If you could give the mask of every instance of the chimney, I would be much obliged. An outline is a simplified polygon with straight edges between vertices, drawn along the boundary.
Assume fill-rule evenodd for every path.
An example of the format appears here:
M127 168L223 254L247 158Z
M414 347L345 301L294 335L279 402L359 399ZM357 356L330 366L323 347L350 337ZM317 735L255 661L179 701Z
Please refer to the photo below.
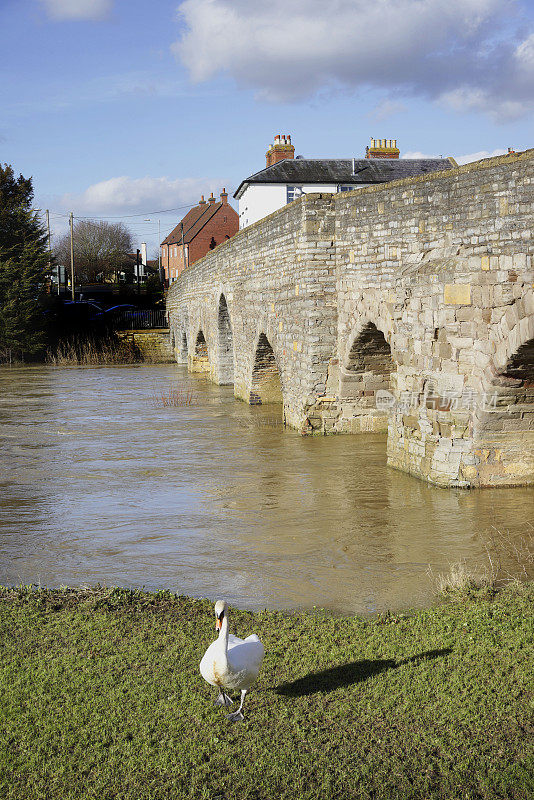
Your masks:
M397 139L378 139L371 138L371 146L366 146L366 158L397 159L400 157L400 152L397 146Z
M228 200L228 195L226 192L225 188L224 187L220 195L220 199L222 204L227 204Z
M199 205L203 205L207 203L206 202L204 198L204 194L203 196L202 194L201 199L199 202Z
M210 204L215 202L215 199L213 195L213 192L211 192L210 197L209 196L208 201Z
M291 142L291 136L277 134L274 138L274 145L270 145L266 155L266 166L269 167L278 162L287 159L294 159L295 155L295 149Z

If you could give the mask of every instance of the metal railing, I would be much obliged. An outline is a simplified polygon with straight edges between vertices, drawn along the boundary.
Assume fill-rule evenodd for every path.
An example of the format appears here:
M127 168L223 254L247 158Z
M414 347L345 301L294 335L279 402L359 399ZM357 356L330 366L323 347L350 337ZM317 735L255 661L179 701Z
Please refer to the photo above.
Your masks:
M134 310L120 310L114 313L111 321L113 326L117 330L124 330L145 329L168 328L168 323L167 314L165 309L138 309Z

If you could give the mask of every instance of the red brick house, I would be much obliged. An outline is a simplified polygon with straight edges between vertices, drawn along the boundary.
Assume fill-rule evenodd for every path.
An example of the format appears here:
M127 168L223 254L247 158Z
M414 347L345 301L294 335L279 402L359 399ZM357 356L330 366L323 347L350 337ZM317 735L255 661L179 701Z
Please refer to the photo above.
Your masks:
M161 244L161 262L168 286L178 277L185 267L200 259L212 249L227 239L231 238L239 229L239 218L237 213L228 203L228 196L224 188L221 193L219 203L214 199L213 192L207 202L202 197L198 205L191 209L181 221L164 240Z

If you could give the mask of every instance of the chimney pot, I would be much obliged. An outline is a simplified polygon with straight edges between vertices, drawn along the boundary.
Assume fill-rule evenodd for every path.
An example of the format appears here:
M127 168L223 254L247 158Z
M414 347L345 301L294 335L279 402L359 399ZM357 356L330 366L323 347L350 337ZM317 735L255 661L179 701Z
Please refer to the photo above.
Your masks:
M291 142L291 136L286 134L276 134L274 138L274 145L270 145L266 154L266 166L267 168L275 164L279 161L286 159L295 159L295 149Z
M366 148L366 158L398 159L400 155L396 139L375 139L371 137L371 146Z
M205 200L204 195L201 195L201 198L199 203L200 205L205 204L206 201Z

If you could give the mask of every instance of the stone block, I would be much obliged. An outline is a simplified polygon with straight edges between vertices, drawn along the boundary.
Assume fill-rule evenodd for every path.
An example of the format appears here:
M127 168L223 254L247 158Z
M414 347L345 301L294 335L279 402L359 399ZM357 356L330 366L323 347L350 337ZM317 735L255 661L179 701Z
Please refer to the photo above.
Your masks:
M445 284L444 289L444 303L448 305L471 305L471 284Z

